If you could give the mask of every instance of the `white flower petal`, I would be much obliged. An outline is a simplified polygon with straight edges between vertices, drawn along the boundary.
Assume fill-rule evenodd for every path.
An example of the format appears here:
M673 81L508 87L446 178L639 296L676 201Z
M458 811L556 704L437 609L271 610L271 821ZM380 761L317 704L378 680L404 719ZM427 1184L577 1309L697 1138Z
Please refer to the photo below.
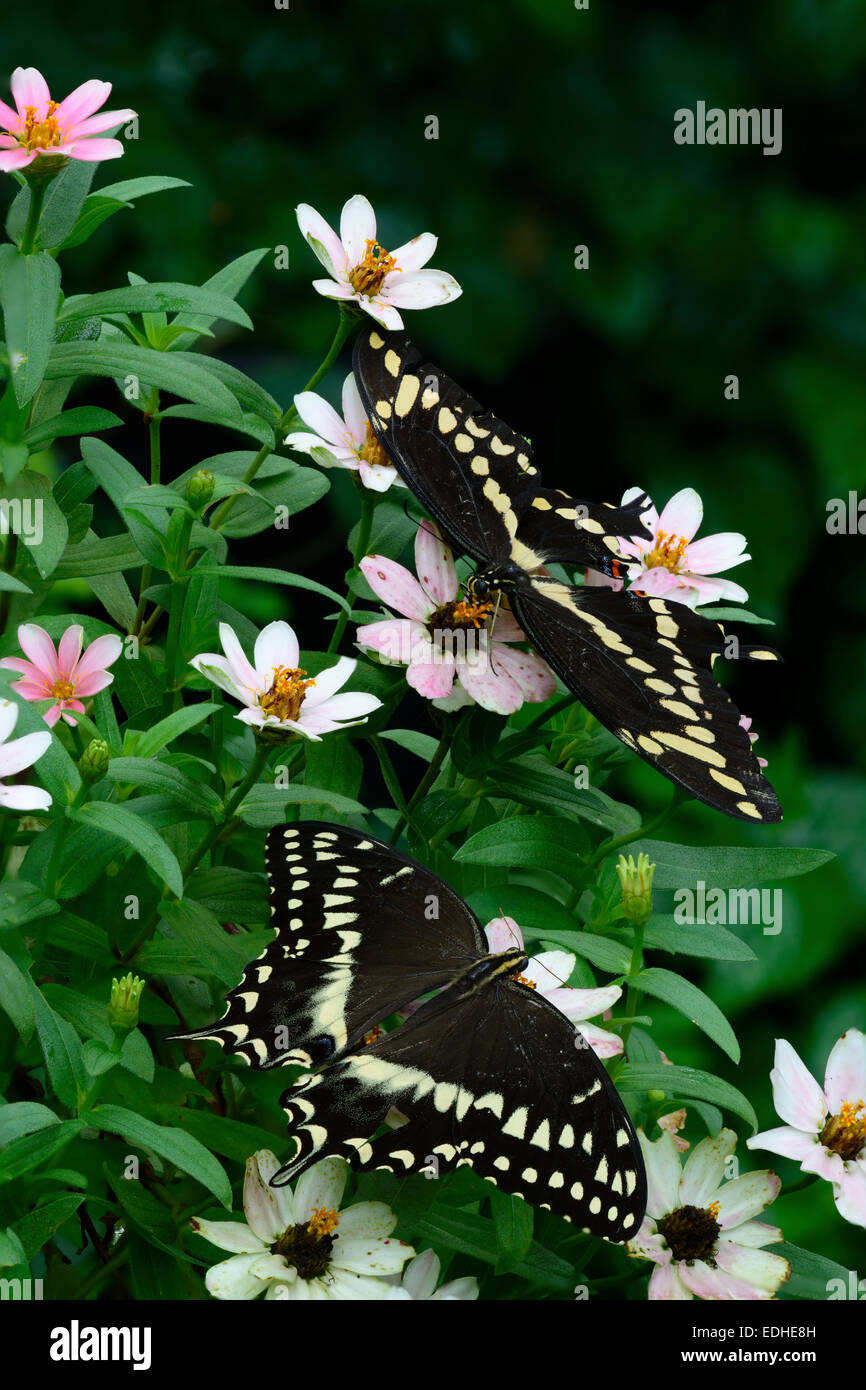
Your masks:
M314 1209L338 1210L348 1175L348 1166L342 1158L328 1157L315 1164L303 1173L296 1184L294 1203L294 1219L297 1224L308 1224Z
M254 656L258 685L267 688L272 682L275 669L281 666L292 670L297 668L299 659L299 645L297 637L290 625L282 620L276 620L267 625L256 638Z
M822 1129L827 1112L823 1091L791 1045L784 1039L776 1039L775 1063L770 1075L776 1112L782 1120L800 1130L815 1133Z
M201 1218L193 1218L189 1221L191 1229L218 1248L236 1253L249 1254L258 1254L266 1253L268 1248L246 1222L212 1221Z
M258 1255L239 1254L212 1267L207 1273L205 1279L206 1286L213 1297L224 1300L252 1300L265 1291L265 1284L251 1274L250 1269Z
M733 1131L723 1128L717 1136L703 1139L695 1147L685 1163L679 1186L679 1206L693 1205L699 1208L707 1208L722 1183L728 1158L734 1153L737 1141L736 1135Z
M679 1154L672 1136L666 1130L657 1141L650 1141L642 1129L638 1129L637 1136L645 1159L648 1189L647 1212L653 1219L658 1220L673 1211L678 1205L678 1190L681 1173Z
M866 1103L866 1034L855 1028L850 1028L835 1044L828 1059L825 1076L826 1101L831 1113L838 1114L844 1104L855 1104L859 1101Z

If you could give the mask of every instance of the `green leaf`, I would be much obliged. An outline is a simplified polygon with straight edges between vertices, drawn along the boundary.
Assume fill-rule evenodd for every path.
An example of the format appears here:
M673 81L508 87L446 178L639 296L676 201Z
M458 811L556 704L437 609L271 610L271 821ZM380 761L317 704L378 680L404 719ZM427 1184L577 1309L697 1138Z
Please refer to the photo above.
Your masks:
M380 737L393 742L402 748L414 754L429 763L435 754L438 747L438 741L433 737L414 730L404 729L382 731Z
M46 193L39 224L38 242L41 247L50 249L58 246L71 231L78 217L98 166L97 162L72 160L50 184ZM26 226L30 203L30 189L26 186L18 194L12 204L6 226L10 239L17 242L21 240Z
M619 1091L643 1094L652 1089L662 1090L666 1095L704 1100L728 1110L744 1119L751 1128L753 1133L757 1131L757 1119L750 1103L742 1093L725 1081L709 1073L693 1068L663 1064L627 1063L616 1080Z
M21 926L32 920L46 917L58 911L57 903L46 898L41 889L25 880L19 878L0 885L0 929L11 926Z
M498 1253L495 1269L496 1274L509 1273L524 1260L531 1246L534 1224L533 1208L520 1198L494 1189L490 1196L490 1203L496 1237Z
M80 341L56 343L52 349L45 375L47 381L91 375L120 379L130 391L137 390L139 400L149 387L154 387L213 409L228 418L241 419L241 410L230 391L220 382L206 364L208 360L191 354L174 353L170 355L112 338L95 342Z
M631 854L647 853L656 866L653 885L656 890L692 888L700 880L708 887L735 887L802 875L813 871L836 857L828 850L788 847L766 848L747 848L732 846L703 847L678 845L661 841L641 840L628 847Z
M47 1107L36 1102L15 1102L0 1106L0 1149L4 1148L15 1139L38 1131L59 1123L59 1117Z
M230 393L233 402L238 402L231 412L234 418L240 410L256 414L276 429L280 424L282 412L276 401L257 383L231 364L219 358L178 351L171 351L169 367L176 363L190 363L209 374L214 380L214 385L219 385ZM190 396L191 401L198 399Z
M764 1248L790 1262L791 1277L780 1289L781 1298L817 1301L861 1300L862 1296L859 1286L859 1271L850 1271L839 1264L820 1255L792 1244L788 1241Z
M222 319L250 329L254 326L245 311L230 298L217 292L175 282L149 282L86 295L74 296L66 300L58 316L58 324L89 318L132 313L161 313L179 311L198 313L209 317L211 321Z
M228 295L234 298L242 288L268 252L270 248L265 247L248 252L229 263L207 281L202 288L205 291ZM183 350L193 343L200 334L212 326L215 319L206 313L199 315L183 315L184 332L179 335L172 350Z
M439 1206L423 1215L416 1224L418 1233L434 1244L452 1249L488 1264L496 1264L498 1255L493 1222L471 1212L447 1210ZM574 1281L573 1267L569 1263L532 1241L525 1257L511 1272L516 1276L546 1285L561 1292L572 1292Z
M268 1148L280 1155L288 1146L289 1141L285 1135L272 1132L251 1124L216 1115L206 1110L195 1110L185 1107L176 1112L179 1125L212 1151L243 1164L254 1150Z
M162 914L180 941L198 961L226 986L232 987L238 983L237 953L233 938L225 932L216 916L199 902L188 899L176 902L163 903Z
M122 425L123 421L111 411L96 407L77 407L62 412L39 424L32 426L25 434L25 442L33 453L58 438L93 433Z
M64 1120L52 1127L12 1141L0 1155L0 1185L18 1178L51 1159L85 1128L80 1120Z
M0 1006L11 1020L20 1036L26 1040L30 1038L35 1025L35 1015L27 977L4 951L0 950Z
M136 757L120 757L112 760L105 774L110 780L118 783L141 787L164 795L194 810L214 813L220 806L220 799L211 787L186 775L177 768L152 758Z
M575 852L575 827L562 820L547 815L517 817L486 827L469 838L454 856L457 861L510 868L530 868L547 870L569 881L581 880L586 868Z
M701 616L713 621L737 621L751 624L768 625L775 625L773 620L763 618L747 610L731 607L710 605L698 608L694 610Z
M172 405L160 411L160 419L175 418L193 420L225 429L230 429L252 437L260 445L272 447L274 440L273 428L253 413L245 413L240 420L227 417L202 406L188 405Z
M113 575L125 570L139 568L145 563L144 558L133 540L126 533L103 538L87 539L77 544L67 546L60 561L53 572L54 580L88 578Z
M619 941L606 937L583 931L574 930L570 932L552 931L544 931L544 941L583 956L599 968L614 975L628 974L631 962L631 950Z
M59 1195L15 1221L13 1228L21 1241L28 1264L41 1249L74 1214L85 1199L86 1193L80 1192Z
M152 178L144 177L116 183L89 195L85 200L74 226L59 247L61 251L83 244L98 228L105 221L117 211L134 206L132 199L165 189L190 186L186 181L173 178Z
M60 271L57 262L44 251L24 256L14 246L0 246L0 299L3 305L6 341L16 398L20 406L32 399L43 380L51 349L60 285Z
M4 489L6 499L18 498L29 505L31 524L20 531L20 537L43 579L54 573L66 546L68 531L68 521L52 495L50 478L29 468L21 472L14 482ZM26 510L21 517L26 520Z
M300 575L276 569L253 566L229 565L218 566L208 565L198 565L195 570L198 576L209 576L235 578L269 584L277 584L304 589L320 594L339 605L345 612L351 612L351 607L345 599L327 587Z
M18 593L30 594L32 591L29 587L12 575L4 571L0 571L0 591L8 591ZM2 453L2 445L0 445L0 453Z
M92 196L106 197L133 204L133 200L159 192L193 186L187 181L171 176L140 176L116 182L99 189Z
M199 869L191 877L185 887L185 901L193 900L207 908L221 920L243 923L248 926L261 926L269 921L265 875L226 866L215 866L208 869Z
M680 954L707 959L738 961L751 961L757 959L751 948L733 933L718 925L678 924L672 916L654 915L646 925L644 936L645 946L663 950L673 954Z
M638 988L670 1005L688 1018L714 1041L737 1063L740 1058L740 1049L734 1032L724 1015L707 995L694 985L676 973L660 968L652 967L641 970L634 982Z
M631 806L615 801L601 790L593 787L576 788L573 776L540 757L525 757L510 759L503 767L495 763L487 779L492 794L503 796L535 809L579 817L618 835L632 832L640 825L640 814Z
M51 1082L55 1093L60 1101L70 1109L77 1110L83 1102L88 1086L79 1039L72 1025L54 1011L32 980L28 982L35 1010L35 1022L37 1035Z
M287 805L316 804L326 806L342 814L355 814L365 811L364 806L357 801L326 788L310 787L297 783L291 783L286 788L278 788L271 784L260 784L253 787L238 809L236 814L247 824L259 828L269 828L285 820L285 809Z
M141 758L152 758L164 748L182 735L199 726L221 707L217 704L205 701L180 709L158 722L138 737L135 747L137 756Z
M175 1127L160 1126L121 1106L105 1104L93 1108L88 1114L89 1122L101 1129L120 1136L131 1144L151 1150L188 1174L210 1191L225 1208L230 1210L232 1203L231 1185L222 1167L203 1145L190 1135Z
M177 859L163 839L144 818L126 807L106 802L91 802L84 806L70 809L69 814L72 819L88 827L115 837L130 846L149 866L153 868L172 893L180 897L183 891L182 873Z

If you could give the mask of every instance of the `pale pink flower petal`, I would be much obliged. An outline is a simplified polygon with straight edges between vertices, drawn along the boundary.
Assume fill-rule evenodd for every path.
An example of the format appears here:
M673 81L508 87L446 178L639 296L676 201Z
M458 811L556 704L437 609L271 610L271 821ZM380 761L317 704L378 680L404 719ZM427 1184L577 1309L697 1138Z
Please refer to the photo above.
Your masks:
M44 811L49 809L52 799L49 793L38 787L27 785L18 785L7 787L0 785L0 806L4 807L9 810L28 812Z
M519 926L515 919L506 916L494 919L488 923L484 930L491 953L500 953L512 949L522 949L524 944L522 934Z
M397 308L422 309L451 302L462 294L462 288L450 274L434 269L426 269L404 275L394 270L387 276L383 284L382 295L387 297L387 302Z
M356 194L345 203L341 213L340 238L347 255L349 267L355 267L363 258L367 248L367 242L376 240L376 219L374 210L368 199L364 195Z
M40 672L53 683L57 676L59 667L57 654L54 644L45 630L36 624L20 624L17 634L19 643L26 656L30 659Z
M344 380L342 391L342 402L344 421L354 441L360 445L366 442L367 432L367 418L355 380L354 374L350 372Z
M421 695L429 699L442 698L450 693L456 672L454 659L436 652L431 641L423 650L414 656L406 672L407 683Z
M350 284L339 283L329 280L317 280L312 281L313 288L323 296L339 300L353 300L357 297Z
M124 109L105 112L74 123L70 128L69 139L73 142L102 133L104 131L124 124L135 118L136 113L130 109ZM60 115L60 110L55 114Z
M653 1271L648 1291L648 1301L682 1301L692 1299L693 1295L680 1279L678 1272L679 1266L672 1264L665 1266L657 1266Z
M671 1212L677 1206L681 1167L678 1150L671 1135L664 1131L658 1141L651 1142L640 1128L637 1134L645 1162L648 1188L647 1213L657 1221Z
M16 775L36 762L46 752L52 737L46 732L40 731L24 735L0 746L0 779Z
M677 1269L681 1281L696 1297L711 1301L727 1301L731 1300L756 1301L771 1296L747 1282L719 1268L713 1268L703 1260L696 1260L692 1263L678 1262Z
M855 1104L859 1101L866 1103L866 1034L852 1027L836 1042L828 1058L825 1076L825 1091L827 1104L832 1114L838 1114L845 1103Z
M62 712L62 706L58 703L51 707L43 716L45 721L49 728L53 728L61 718Z
M418 270L425 266L435 251L439 239L431 233L422 233L406 243L394 249L391 253L399 271L410 273Z
M83 140L77 140L65 148L61 146L53 153L67 153L79 161L88 162L100 162L116 158L122 157L124 153L124 146L119 140L111 138L87 138Z
M326 270L335 277L345 275L348 267L346 253L338 236L320 214L308 204L300 204L296 210L297 221L302 234ZM316 286L323 284L328 282L317 282Z
M222 622L219 625L219 635L234 682L238 687L253 690L258 688L259 678L257 671L250 663L234 631L229 624ZM202 661L206 659L203 655L195 660Z
M23 679L12 683L12 689L23 698L31 701L35 701L53 698L50 691L46 687L44 680L36 680Z
M359 302L361 306L367 313L388 330L397 330L403 328L403 320L396 308L380 299L372 300L359 296Z
M494 670L490 662L470 662L458 656L456 664L459 679L464 688L481 707L496 713L507 715L515 712L523 702L523 695L517 682L507 672Z
M521 972L523 976L534 984L540 992L546 994L555 989L566 986L574 968L576 958L573 954L562 950L546 950L531 958L526 968ZM585 1016L590 1017L595 1013L601 1012L601 1009L587 1009ZM575 994L581 993L589 994L595 991L575 991L568 991Z
M699 494L692 488L684 488L674 495L664 508L659 519L658 529L666 534L684 538L690 542L700 527L703 515L703 505Z
M783 1234L781 1229L764 1222L752 1220L744 1223L734 1229L726 1231L724 1240L733 1242L739 1245L757 1248L770 1244L782 1243L783 1239Z
M813 1156L813 1152L820 1147L815 1133L807 1133L786 1125L757 1134L746 1141L747 1148L768 1151L801 1163Z
M356 631L356 641L359 646L376 651L388 661L408 665L412 660L417 646L425 647L430 645L430 638L424 626L409 619L390 619L360 627Z
M219 1248L230 1252L244 1254L262 1254L268 1248L246 1223L226 1221L212 1221L202 1218L195 1217L190 1220L190 1226L193 1231ZM277 1234L282 1234L282 1230L272 1236L271 1240L275 1239Z
M748 601L748 591L742 586L730 580L712 577L706 578L698 574L687 573L680 576L687 588L696 594L698 604L704 604L724 600L743 602Z
M687 570L704 575L712 575L747 561L751 558L748 554L743 553L746 545L746 537L740 533L726 532L712 535L690 543L687 550Z
M419 526L415 540L415 563L417 574L422 586L435 607L439 607L451 602L458 596L458 577L451 550L444 541L438 528L434 523L425 521Z
M431 617L435 607L411 572L396 562L380 555L367 555L360 563L360 567L372 589L383 602L405 616L419 622L425 622Z
M300 392L294 399L294 405L305 424L329 444L343 448L347 447L347 424L323 397L312 391Z
M734 1153L737 1141L734 1131L723 1128L717 1136L701 1140L695 1147L685 1164L679 1186L679 1204L707 1208L724 1178L727 1159Z
M19 67L14 72L11 79L11 88L19 113L23 115L25 107L30 106L37 108L37 116L43 116L50 100L50 93L46 80L35 67L23 68Z
M223 656L212 653L204 653L191 658L189 664L202 675L238 701L245 702L257 687L253 685L246 686L241 684L236 676L234 666Z
M492 637L498 643L520 642L526 640L525 635L511 611L501 603L495 615L495 621L492 631Z
M752 1298L771 1298L790 1276L790 1265L784 1258L772 1252L746 1247L732 1240L719 1240L715 1256L716 1264L718 1268L756 1291Z
M796 1128L808 1132L817 1133L822 1129L827 1113L823 1091L791 1045L784 1039L777 1039L775 1050L775 1065L770 1074L776 1111L780 1118Z
M839 1214L847 1221L866 1228L866 1171L861 1162L856 1165L849 1165L849 1170L834 1191L834 1197Z
M257 636L254 647L255 674L258 681L258 688L268 688L273 678L274 671L278 668L297 669L299 660L299 644L295 633L288 623L281 619L268 624ZM311 688L305 698L305 703L309 700L313 693Z
M586 1021L580 1021L576 1026L599 1058L604 1059L619 1055L623 1052L623 1043L621 1038L617 1035ZM561 1007L557 996L566 991L552 991L548 997L555 1006Z
M629 574L632 581L632 586L635 590L652 597L669 597L674 590L679 590L683 589L682 576L673 573L662 566L655 566L645 570L641 570L633 575L630 567Z
M604 574L591 568L586 568L584 572L584 587L606 587L618 592L622 590L624 581ZM625 552L625 545L620 541L621 549ZM632 553L634 547L627 553Z
M739 1225L751 1220L775 1200L781 1188L781 1180L776 1174L769 1171L752 1171L725 1183L716 1192L714 1200L718 1203L719 1211L717 1220L722 1230L732 1230Z
M395 468L379 464L371 464L362 459L359 466L359 471L362 482L365 487L381 493L386 492L394 483L401 484Z
M498 640L491 644L489 658L493 667L497 672L508 676L518 685L525 700L531 702L543 702L555 694L556 684L554 675L542 658L503 646Z
M350 678L357 666L357 659L343 656L333 666L322 671L315 677L315 685L309 688L305 697L304 705L307 710L311 710L329 701L333 701L336 695Z
M0 746L8 739L16 726L19 714L19 707L14 701L0 697ZM2 747L0 747L0 769L2 769ZM44 745L47 749L48 742Z
M106 688L113 683L114 677L112 673L104 670L99 670L76 681L76 696L82 698L87 698ZM81 705L79 710L83 711L85 706Z
M78 661L75 671L76 677L87 677L103 672L120 657L122 650L122 641L117 635L108 634L96 638L87 648ZM59 663L61 671L68 671L70 668L63 656L63 643L68 633L61 640Z
M55 113L58 120L70 128L92 116L107 100L112 90L110 83L91 78L82 84L60 102Z
M11 132L16 132L21 128L22 122L20 115L0 99L0 125L4 129ZM11 148L13 143L17 144L17 142L10 142L8 137L2 137L4 147Z
M36 159L35 153L20 148L7 152L0 152L0 171L9 172L26 167Z

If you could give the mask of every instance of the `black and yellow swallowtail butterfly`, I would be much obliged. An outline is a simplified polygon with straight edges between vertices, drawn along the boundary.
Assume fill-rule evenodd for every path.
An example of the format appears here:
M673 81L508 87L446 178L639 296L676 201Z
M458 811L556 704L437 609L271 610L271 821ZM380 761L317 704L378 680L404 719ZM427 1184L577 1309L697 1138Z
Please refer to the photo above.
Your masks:
M280 1186L326 1155L342 1156L357 1172L381 1168L396 1174L445 1174L466 1164L495 1185L611 1241L629 1240L641 1224L646 1202L646 1178L641 1152L628 1114L604 1067L574 1025L539 993L515 978L528 963L521 949L491 955L480 924L466 903L441 879L405 855L361 832L326 823L308 822L273 829L268 835L266 858L275 939L246 970L218 1024L181 1036L214 1041L259 1069L296 1064L308 1071L281 1098L296 1149L292 1158L271 1181ZM397 1028L369 1040L384 1019L430 992L437 991ZM392 1108L408 1122L374 1138Z
M735 818L768 823L782 818L774 790L762 773L736 706L711 673L714 662L728 647L722 626L673 601L563 583L542 570L549 563L588 566L615 576L629 563L616 537L648 533L640 520L641 501L621 509L578 501L563 491L542 487L528 441L469 396L401 334L376 327L362 328L354 349L354 375L372 427L391 463L441 528L453 547L478 565L467 586L478 600L502 592L528 638L571 692L626 745L695 797ZM737 656L754 660L778 660L771 648L738 643Z

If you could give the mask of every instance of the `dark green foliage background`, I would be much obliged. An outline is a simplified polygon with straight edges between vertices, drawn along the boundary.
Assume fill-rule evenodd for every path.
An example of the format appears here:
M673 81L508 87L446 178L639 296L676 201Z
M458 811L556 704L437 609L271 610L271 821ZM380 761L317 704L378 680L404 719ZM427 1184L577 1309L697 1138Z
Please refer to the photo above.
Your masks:
M767 0L758 6L602 4L578 12L568 0L318 4L151 3L146 6L65 6L15 7L3 18L3 66L38 65L58 96L92 75L114 81L113 104L140 112L140 139L96 183L153 172L187 178L193 187L148 199L63 258L67 294L124 283L127 268L149 278L200 283L231 258L257 246L289 246L290 269L278 272L270 255L242 296L257 332L218 342L219 351L269 388L283 405L320 360L331 334L331 309L308 288L318 268L296 229L293 207L306 200L334 223L345 198L361 190L373 201L386 247L428 228L441 237L435 260L465 287L457 304L407 322L437 357L533 440L548 478L589 497L615 499L626 484L641 483L661 502L684 484L704 496L707 531L744 530L754 559L736 575L750 589L750 606L775 620L785 668L743 672L738 700L754 720L787 816L780 828L745 829L704 808L681 811L664 835L701 843L795 844L835 849L839 861L784 888L784 928L777 937L744 927L758 964L700 966L690 973L732 1019L744 1048L737 1070L677 1014L656 1005L657 1036L672 1060L721 1071L750 1095L764 1128L774 1124L768 1076L775 1036L789 1037L820 1077L828 1049L846 1026L865 1026L866 764L863 736L865 537L827 535L826 502L863 486L866 451L866 121L863 117L866 16L857 0ZM784 150L774 159L755 147L680 148L673 141L673 110L701 99L709 105L783 108ZM330 495L288 540L290 567L339 588L354 494L337 477ZM866 1272L865 1234L838 1219L823 1183L773 1209L790 1239ZM204 427L177 424L165 465L169 480L213 450ZM255 586L244 611L313 625L318 607ZM643 766L628 765L622 783L649 815L665 801L663 781ZM87 395L132 418L111 388L91 383ZM79 612L87 591L68 584L56 600ZM51 472L72 461L61 443L44 464ZM589 245L590 270L573 269L574 246ZM740 401L723 399L726 374L739 376ZM424 139L426 116L439 117L439 140Z

